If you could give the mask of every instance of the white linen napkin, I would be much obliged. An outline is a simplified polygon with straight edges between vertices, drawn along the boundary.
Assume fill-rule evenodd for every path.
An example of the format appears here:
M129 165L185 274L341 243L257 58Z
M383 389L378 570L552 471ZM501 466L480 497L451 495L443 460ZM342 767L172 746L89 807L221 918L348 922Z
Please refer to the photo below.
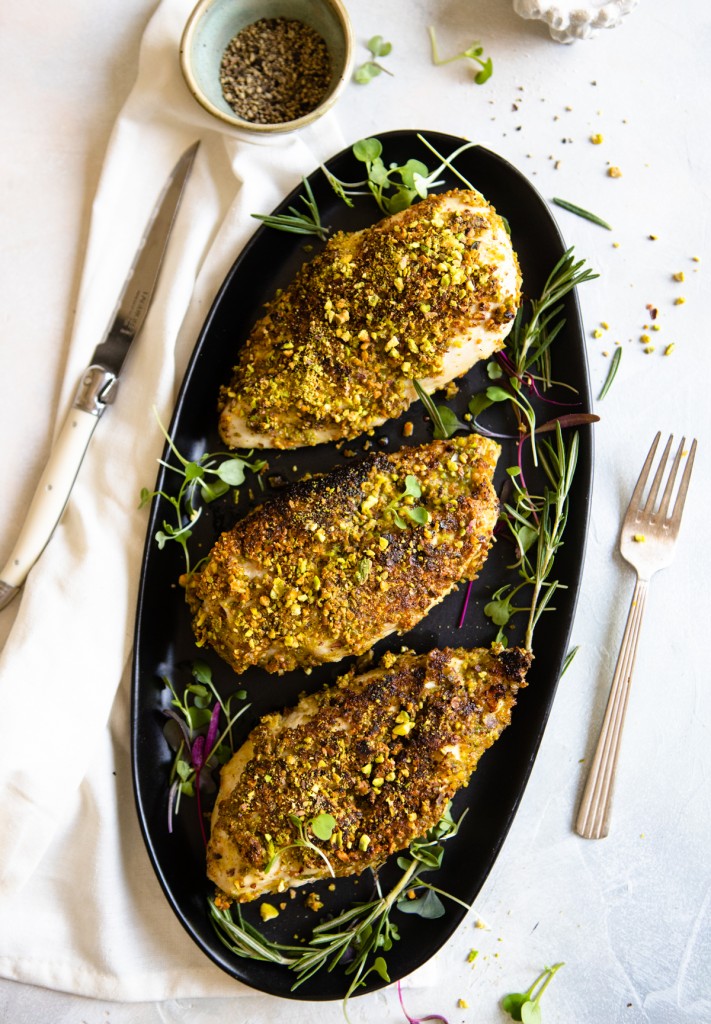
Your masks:
M97 427L61 523L25 585L20 608L0 661L0 975L55 988L112 999L156 999L170 996L234 994L241 987L208 961L178 926L153 875L138 829L131 790L129 747L129 664L138 582L147 518L137 507L140 488L153 484L163 443L153 410L168 424L177 390L199 330L222 278L257 225L250 213L268 211L322 160L343 148L343 140L332 113L310 135L288 136L269 144L248 144L223 131L193 100L182 80L177 60L179 37L195 0L162 0L143 38L137 82L114 127L93 209L90 236L60 410L66 415L82 372L104 330L154 202L179 155L199 137L201 144L179 215L151 312L126 364L116 401Z

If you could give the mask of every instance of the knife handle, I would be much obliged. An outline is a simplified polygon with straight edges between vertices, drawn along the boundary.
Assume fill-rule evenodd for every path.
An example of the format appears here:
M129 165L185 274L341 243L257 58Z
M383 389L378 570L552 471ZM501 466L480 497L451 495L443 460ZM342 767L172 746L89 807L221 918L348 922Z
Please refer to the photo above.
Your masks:
M83 377L76 399L58 436L28 509L18 538L0 575L0 609L4 608L16 595L30 570L43 551L62 515L88 445L106 403L114 398L115 378L108 382L106 372L96 367L89 367Z

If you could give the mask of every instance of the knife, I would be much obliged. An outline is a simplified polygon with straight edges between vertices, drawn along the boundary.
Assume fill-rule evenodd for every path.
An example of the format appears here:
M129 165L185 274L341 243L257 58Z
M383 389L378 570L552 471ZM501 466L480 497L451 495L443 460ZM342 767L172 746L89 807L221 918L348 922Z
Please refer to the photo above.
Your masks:
M58 436L29 507L18 539L0 575L0 610L16 596L28 573L43 551L62 515L87 448L99 419L116 397L120 372L131 345L143 326L154 294L164 256L186 183L191 171L199 143L195 143L181 156L168 178L152 213L117 303L114 315L101 342L95 349L89 366L85 369L69 414Z

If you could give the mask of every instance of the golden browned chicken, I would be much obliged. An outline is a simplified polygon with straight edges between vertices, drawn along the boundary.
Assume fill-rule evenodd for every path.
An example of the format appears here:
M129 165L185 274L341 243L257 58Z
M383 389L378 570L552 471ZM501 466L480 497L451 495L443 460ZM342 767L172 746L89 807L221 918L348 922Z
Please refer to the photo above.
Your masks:
M304 698L293 709L265 716L223 770L207 852L208 876L229 899L244 902L319 878L359 874L367 868L377 869L390 854L404 849L438 822L456 791L466 785L483 752L492 745L510 721L511 710L530 663L530 652L497 646L489 650L438 649L426 654L386 654L378 667L359 676L348 672L331 687ZM322 822L330 814L330 838L319 839L317 819Z
M218 539L201 571L182 578L198 645L210 644L238 673L255 664L273 673L308 667L364 653L381 637L412 628L462 580L475 579L489 551L499 504L491 481L500 447L489 439L474 434L404 449L392 454L377 453L290 487L254 510Z
M220 391L220 432L228 446L252 448L292 448L342 438L351 438L404 412L417 395L412 380L419 380L426 392L433 392L503 346L520 301L520 276L517 259L502 219L477 191L456 189L427 199L360 232L336 234L317 257L303 266L290 286L275 296L241 348L231 382Z

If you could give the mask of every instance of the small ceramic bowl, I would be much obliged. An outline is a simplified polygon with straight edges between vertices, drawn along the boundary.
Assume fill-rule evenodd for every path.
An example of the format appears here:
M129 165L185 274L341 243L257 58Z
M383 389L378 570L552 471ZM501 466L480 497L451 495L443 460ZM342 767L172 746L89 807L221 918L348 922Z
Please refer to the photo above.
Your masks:
M311 124L333 107L350 76L353 48L353 32L347 12L341 0L201 0L190 15L182 36L180 48L180 63L183 76L190 91L199 104L221 122L247 135L267 137L296 131ZM235 35L247 26L261 19L282 17L302 21L321 35L329 52L331 64L331 78L323 98L317 107L295 120L266 124L247 121L239 117L224 98L220 78L220 67L224 51Z

